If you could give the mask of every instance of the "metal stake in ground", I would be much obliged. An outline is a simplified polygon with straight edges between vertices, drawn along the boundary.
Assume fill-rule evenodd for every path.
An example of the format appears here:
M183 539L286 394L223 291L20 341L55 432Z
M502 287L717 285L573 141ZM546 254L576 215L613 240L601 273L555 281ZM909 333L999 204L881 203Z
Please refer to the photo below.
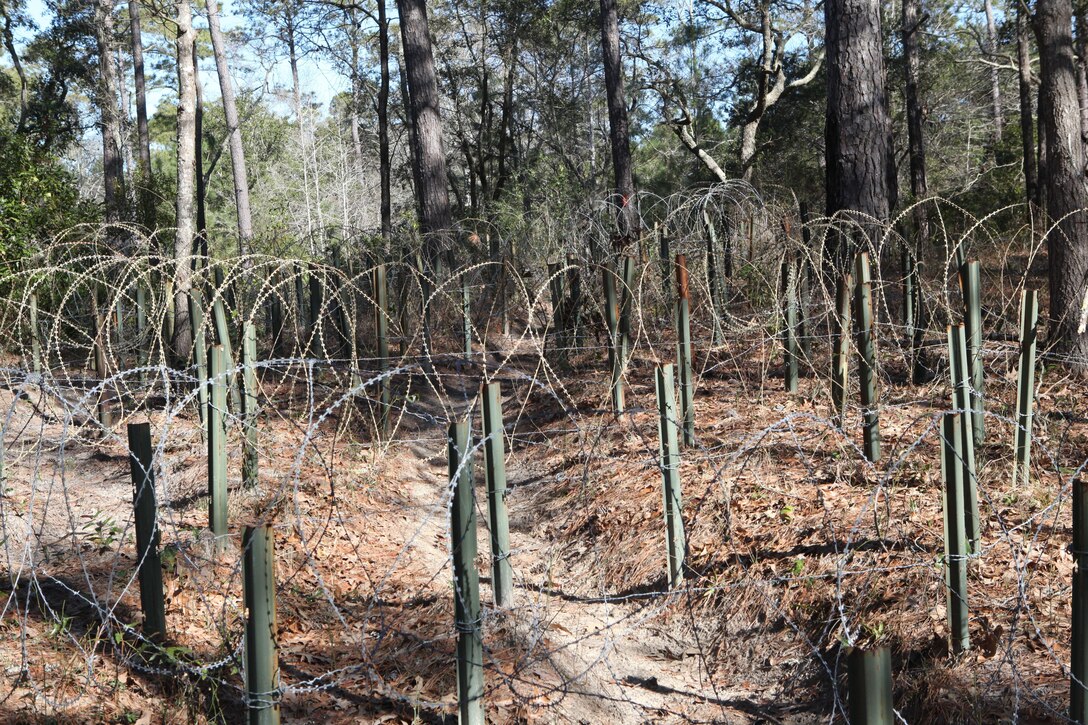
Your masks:
M509 559L510 545L509 521L505 497L506 485L504 430L500 383L496 381L484 385L481 391L486 480L489 512L492 555L492 583L496 607L510 606L513 594L513 580L512 567Z
M682 585L685 554L685 536L682 517L682 506L679 473L679 462L678 431L674 391L673 365L667 364L656 367L656 387L659 416L660 463L662 474L669 584L672 589Z
M870 649L852 648L848 654L849 725L891 725L895 722L892 704L892 681L889 649L885 646Z
M203 309L203 298L198 288L194 287L190 292L188 297L193 344L192 350L197 380L197 400L199 417L202 428L206 430L208 417L208 371L206 355L206 342Z
M1019 369L1017 392L1017 424L1015 440L1015 455L1013 471L1013 487L1017 485L1018 480L1026 485L1030 477L1030 450L1031 446L1038 315L1038 293L1034 290L1024 290L1022 294Z
M863 447L866 458L872 463L880 459L880 435L878 413L877 409L879 404L876 387L876 363L872 298L872 287L869 269L869 258L867 252L861 252L856 259L856 282L854 304L861 399L863 410Z
M222 345L213 345L207 350L210 363L209 378L210 391L208 410L208 480L209 502L209 527L215 539L217 552L225 551L227 543L227 476L226 431L227 387L225 372L227 368L225 352Z
M244 435L243 450L243 487L250 488L256 486L258 481L258 433L257 426L258 402L256 364L256 329L253 321L246 321L243 326L242 353L244 398L242 415Z
M678 343L677 348L677 366L680 378L679 383L681 414L683 421L683 444L687 447L695 446L694 429L694 416L692 358L690 332L690 304L689 281L685 255L679 253L676 258L677 292L677 311L676 318Z
M785 292L784 322L785 330L784 363L784 371L785 387L787 392L797 392L798 386L800 349L797 331L799 316L798 293L799 279L799 271L796 265L787 260L783 261L783 277Z
M146 423L129 423L127 428L130 457L130 469L134 490L134 505L138 572L141 607L144 617L142 628L145 635L154 642L162 642L166 632L163 583L159 551L160 533L156 520L157 511L150 425Z
M982 335L980 262L974 259L960 268L960 280L965 309L964 315L967 353L967 360L970 384L970 408L972 412L972 430L974 447L981 446L985 436L983 393Z
M962 445L960 458L963 472L964 507L963 508L969 551L975 553L980 535L980 528L974 443L974 437L972 431L973 417L970 413L969 383L964 324L948 327L950 355L950 366L954 392L953 403L955 408L964 413L960 418Z
M1088 482L1077 478L1073 483L1073 540L1072 551L1074 562L1072 593L1071 694L1070 719L1082 725L1088 725L1088 568L1088 501Z
M963 467L961 463L963 452L963 432L959 413L947 413L942 418L941 436L942 444L941 467L944 486L945 581L946 585L946 607L952 650L955 654L970 648L967 588L967 557L969 553L964 516Z
M245 646L247 718L248 725L276 725L280 724L278 651L276 645L277 624L275 598L274 540L271 525L263 525L255 527L246 527L243 536L244 598L247 614Z
M852 280L848 273L839 277L836 290L836 313L834 318L831 387L832 401L832 419L837 428L841 429L844 423L849 366L850 295Z
M471 443L468 421L451 424L449 431L448 469L453 490L451 518L455 599L455 622L458 635L457 648L457 670L460 725L481 725L484 721L483 696L484 689L482 636L480 622L479 581L475 561L477 549L475 507L473 498L472 463L469 454Z

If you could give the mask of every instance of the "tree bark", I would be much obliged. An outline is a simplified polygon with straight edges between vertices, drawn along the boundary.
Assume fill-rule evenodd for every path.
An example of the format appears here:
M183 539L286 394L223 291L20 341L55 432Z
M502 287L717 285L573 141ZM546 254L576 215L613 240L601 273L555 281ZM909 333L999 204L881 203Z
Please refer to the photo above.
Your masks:
M1032 78L1030 58L1030 41L1028 24L1022 8L1017 9L1017 47L1019 110L1023 160L1022 168L1025 181L1025 195L1028 208L1037 201L1038 172L1036 155L1032 93Z
M215 59L228 135L228 141L232 165L232 173L236 206L239 254L244 254L250 251L254 235L245 156L236 101L227 61L225 41L220 25L218 8L216 0L206 0L210 33Z
M99 76L97 86L97 102L101 116L101 126L103 158L105 220L108 224L122 221L124 202L123 163L120 147L121 130L116 69L113 59L112 42L114 33L113 0L97 0L95 7L95 32L99 63Z
M178 70L179 93L177 117L177 178L175 260L175 320L173 346L177 358L182 361L187 360L192 350L192 335L189 322L188 301L192 280L191 260L193 252L195 213L194 202L196 154L196 81L192 50L195 38L192 22L190 0L177 0L176 7L177 36L175 45Z
M827 65L826 176L827 213L853 212L857 221L866 226L874 221L881 223L887 220L896 200L896 183L890 119L886 107L884 55L881 31L880 4L878 0L825 0L825 13ZM847 249L837 234L830 249L838 253L840 265L848 263Z
M620 241L638 236L639 229L639 216L635 191L629 137L629 126L622 73L617 7L616 0L600 0L600 25L606 92L609 114L610 136L615 184L615 194L613 201L619 211L618 219Z
M380 194L380 219L382 237L386 245L391 241L392 232L391 173L388 108L390 89L389 48L389 24L384 0L379 0L377 6L380 78L377 100L378 140L379 152Z
M994 125L994 140L995 146L1000 143L1003 137L1004 116L1001 95L999 72L996 63L997 41L997 33L992 4L992 0L984 0L984 8L987 24L987 53L991 62L990 68L991 82L991 100Z
M1075 50L1077 58L1076 71L1081 130L1082 144L1088 144L1088 23L1085 16L1088 11L1085 0L1077 0L1074 10L1075 42Z
M420 186L420 225L425 238L425 246L432 266L437 263L439 253L448 248L452 224L445 154L443 143L438 90L428 24L425 0L397 0L410 105L411 122L415 130Z
M1056 226L1047 236L1049 278L1051 338L1059 351L1067 355L1071 366L1080 370L1088 369L1088 333L1077 333L1079 305L1088 281L1088 217L1083 210L1088 206L1088 193L1084 181L1084 152L1081 135L1072 32L1072 9L1070 0L1037 0L1034 25L1040 52L1041 72L1040 95L1040 123L1047 141L1045 180L1048 216Z
M196 205L196 251L199 256L204 258L203 262L195 260L193 268L198 270L201 263L206 264L209 253L209 241L206 212L206 191L208 179L205 172L203 148L203 90L200 76L198 47L195 38L191 48L193 62L195 95L196 100L195 112L194 142Z
M139 211L139 221L149 233L153 232L156 226L155 202L154 198L146 94L146 87L140 14L141 6L139 0L130 0L128 4L134 74L135 104L137 126L138 190L137 200Z
M914 203L918 204L913 211L916 239L916 249L923 250L929 239L929 218L927 205L918 203L928 196L925 141L923 129L923 113L919 90L920 58L918 35L921 23L918 10L919 0L902 0L902 38L905 60L905 104L907 124L911 191Z

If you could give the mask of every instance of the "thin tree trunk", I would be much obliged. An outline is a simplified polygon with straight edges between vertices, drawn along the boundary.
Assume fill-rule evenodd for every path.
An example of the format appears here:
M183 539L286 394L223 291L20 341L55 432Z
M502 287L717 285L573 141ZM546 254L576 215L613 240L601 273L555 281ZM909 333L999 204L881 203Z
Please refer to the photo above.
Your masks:
M194 203L196 155L196 82L192 50L195 38L192 22L190 0L179 0L176 4L176 22L177 28L176 47L179 87L179 98L177 114L177 180L175 258L175 302L174 351L180 361L188 360L192 349L192 334L189 322L188 301L192 280L191 259L193 252L195 213Z
M1028 207L1037 202L1038 171L1036 155L1032 93L1032 77L1030 61L1030 33L1023 9L1018 7L1017 14L1017 46L1019 109L1023 159L1022 167L1025 181L1025 194Z
M867 227L874 221L879 224L887 220L896 201L896 183L890 120L886 106L884 59L879 0L825 0L825 13L827 61L826 178L827 212L829 216L842 211L855 212L857 221ZM833 235L829 249L837 253L840 266L848 263L850 250L839 235Z
M407 79L403 54L398 63L401 99L408 135L410 164L412 175L412 186L416 205L417 217L421 219L423 214L422 185L423 187L422 176L419 163L420 155L415 127L411 119L411 95Z
M411 120L416 132L416 146L421 185L420 191L421 207L420 225L423 232L428 256L432 265L437 264L439 253L448 248L452 222L445 153L443 143L438 90L428 25L425 0L397 0L410 101Z
M107 223L117 223L123 219L124 194L123 171L123 162L120 149L121 130L116 69L113 61L112 40L114 33L113 0L97 0L95 7L95 32L99 61L99 75L97 87L97 102L100 112L103 155L104 195L105 219Z
M515 36L508 47L504 61L506 70L504 75L502 107L500 113L500 121L496 180L494 194L494 199L498 200L501 196L509 179L510 173L510 167L508 158L511 145L513 110L513 95L518 47L518 42Z
M1088 333L1077 333L1078 312L1088 279L1088 217L1084 211L1088 206L1088 193L1084 181L1084 151L1081 138L1072 32L1072 10L1070 0L1037 0L1034 24L1040 52L1041 72L1039 120L1047 141L1045 182L1048 216L1057 227L1047 237L1049 275L1051 339L1056 342L1058 350L1069 356L1070 366L1083 370L1088 366Z
M307 134L305 127L298 67L298 55L294 19L291 15L287 20L286 26L289 64L292 78L292 95L299 136L299 151L303 159L302 167L303 173L303 196L306 218L306 237L310 238L313 231L313 224L310 199Z
M905 101L908 137L911 190L913 200L916 204L928 196L925 141L923 130L923 114L919 91L920 54L917 34L920 28L918 0L902 0L902 38L905 60ZM929 239L929 222L928 209L925 204L917 204L912 215L915 223L916 249L923 250Z
M1035 203L1041 215L1045 216L1047 205L1047 185L1045 181L1047 177L1047 129L1042 120L1043 106L1043 99L1040 82L1040 89L1036 99L1037 133L1037 170L1039 182L1036 186L1036 196Z
M138 162L137 174L139 187L137 198L139 213L139 221L150 234L156 227L154 198L146 94L146 88L140 15L141 7L139 0L129 0L129 15L134 73L135 107L137 124Z
M227 61L225 42L220 25L218 8L216 0L206 0L210 33L215 58L228 134L228 140L232 166L238 230L239 238L238 243L240 255L250 251L254 236L245 156L236 101Z
M1088 145L1088 23L1085 16L1088 11L1085 0L1078 0L1074 8L1075 38L1075 50L1077 58L1076 71L1082 143Z
M1000 80L998 69L996 65L997 39L997 33L992 4L992 0L984 0L984 7L987 23L987 52L991 63L990 67L991 83L991 98L994 127L994 140L995 146L1000 143L1003 137L1004 116L1001 97Z
M196 224L196 245L199 255L205 259L201 262L195 262L195 268L199 270L199 264L206 264L209 256L209 239L207 227L206 206L206 189L208 180L205 175L203 147L203 90L200 75L198 48L195 39L192 48L192 53L194 73L194 84L196 96L194 140L195 148Z
M391 172L388 111L390 87L389 48L389 24L384 0L380 0L377 5L380 75L380 79L377 100L378 142L379 147L380 201L381 232L384 242L388 245L392 235Z
M620 244L638 236L640 223L633 179L633 170L629 136L629 127L622 72L617 5L616 0L600 0L600 25L606 92L609 113L610 135L615 185L615 195L613 201L619 209L619 220Z

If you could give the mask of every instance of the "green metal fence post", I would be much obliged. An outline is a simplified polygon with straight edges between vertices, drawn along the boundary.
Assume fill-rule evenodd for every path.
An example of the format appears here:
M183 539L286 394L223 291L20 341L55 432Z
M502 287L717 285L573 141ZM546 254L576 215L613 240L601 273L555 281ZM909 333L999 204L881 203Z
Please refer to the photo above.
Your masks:
M478 573L474 561L477 553L476 522L473 491L470 430L467 420L449 425L449 473L453 488L453 500L451 509L456 627L458 633L457 650L458 697L461 725L482 725L484 721L483 695L484 691L482 635L481 629Z
M694 427L695 419L694 412L692 355L690 333L690 301L689 278L685 255L679 253L676 258L677 294L677 366L679 373L679 384L681 415L683 422L683 443L687 448L695 445Z
M968 552L964 510L964 497L962 457L963 453L963 432L959 413L947 413L942 417L941 434L942 445L941 468L944 485L944 516L946 607L952 650L956 654L970 648L967 588L967 560Z
M134 493L134 512L141 608L144 616L142 627L144 635L154 642L163 642L166 632L163 582L159 550L160 532L157 522L157 510L150 424L144 423L129 423L127 428L130 457L130 470Z
M860 252L856 259L856 274L854 306L861 399L863 410L863 447L866 458L873 463L880 459L879 403L876 385L876 362L872 297L872 286L869 269L869 258L867 252Z
M203 300L201 292L194 286L190 291L188 297L190 322L193 342L192 349L193 359L197 380L197 399L199 419L202 427L206 432L208 417L208 367L206 341L203 310Z
M886 645L870 649L851 648L848 653L849 724L854 725L891 725L895 722L893 709L890 652Z
M963 469L964 509L965 524L969 553L976 552L980 534L974 440L972 429L973 417L970 413L969 376L968 368L965 330L963 324L949 327L950 367L954 392L953 403L955 408L964 414L959 417L962 434L961 464Z
M208 349L210 391L208 409L208 480L209 502L209 527L215 539L217 553L225 551L227 543L227 475L226 430L227 389L226 378L227 362L223 345L213 345Z
M243 401L243 428L244 432L242 473L243 487L252 488L258 484L258 430L257 426L258 404L256 361L256 327L252 321L247 320L243 325L242 346L242 374L244 394Z
M240 412L242 408L241 396L233 369L235 359L230 334L230 326L226 301L227 288L223 282L222 270L217 267L214 275L216 282L212 306L212 317L215 334L216 343L223 347L228 372L226 378L232 411Z
M243 552L244 601L247 613L245 642L247 721L248 725L280 725L279 687L280 677L276 640L277 623L275 591L274 536L270 524L245 528L242 542Z
M500 383L496 381L484 385L482 392L482 421L483 425L486 479L490 524L490 533L492 553L492 584L496 607L510 606L513 594L513 575L510 554L509 520L506 502L506 479L504 429Z
M834 319L831 386L832 404L832 420L840 430L844 424L848 384L850 327L851 323L850 294L852 279L848 273L838 277L836 289L836 311Z
M609 335L608 357L611 374L610 384L613 413L618 416L624 411L624 394L622 373L623 357L621 351L620 310L619 295L616 288L617 277L609 265L605 265L603 271L603 283L605 295L605 314Z
M799 318L798 291L798 271L796 265L785 260L783 268L786 300L784 310L785 341L784 352L784 372L785 388L787 392L797 392L798 386L800 349L797 331Z
M1019 482L1026 485L1030 478L1030 457L1035 380L1035 371L1038 317L1038 293L1034 290L1024 290L1022 294L1021 307L1021 329L1019 343L1019 369L1017 389L1017 425L1015 439L1015 455L1013 471L1013 487Z
M982 353L983 340L981 310L980 262L974 259L960 268L960 280L965 308L964 317L970 390L970 407L972 418L972 430L974 447L981 446L985 437L985 427L983 393L983 383L984 379Z
M656 388L659 418L660 464L662 475L668 575L670 589L681 585L684 577L685 537L682 515L682 503L679 470L680 459L678 441L678 430L674 389L673 367L670 363L656 367Z
M1072 514L1073 536L1071 553L1074 559L1072 586L1071 660L1070 672L1071 677L1070 719L1082 725L1088 725L1088 481L1076 478L1073 482L1073 510Z

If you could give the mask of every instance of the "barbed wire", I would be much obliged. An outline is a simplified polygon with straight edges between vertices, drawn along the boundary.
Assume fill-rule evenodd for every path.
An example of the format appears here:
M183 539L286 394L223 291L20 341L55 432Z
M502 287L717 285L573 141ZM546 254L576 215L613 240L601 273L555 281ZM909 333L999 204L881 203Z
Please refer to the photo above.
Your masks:
M736 186L642 204L646 233L625 250L637 262L630 286L613 270L609 209L601 207L569 222L585 241L549 247L491 259L487 241L459 267L438 269L414 254L384 258L389 307L376 311L375 257L341 250L336 264L253 255L226 260L117 255L86 235L60 240L0 279L0 395L3 445L1 625L7 633L0 712L84 717L85 712L160 708L178 682L193 719L232 721L247 704L281 701L287 717L310 711L336 723L389 714L438 722L455 706L454 600L465 595L452 581L451 507L458 473L481 460L480 385L498 381L503 397L515 601L500 608L491 602L487 495L476 484L484 605L475 624L483 630L486 708L492 720L728 721L745 716L781 722L799 714L842 719L848 713L844 655L850 647L886 643L894 650L897 717L903 722L1010 719L1066 721L1069 684L1070 496L1088 461L1088 419L1076 413L1084 383L1061 368L1072 359L1050 347L1041 350L1029 481L1012 482L1019 296L1044 240L1033 235L984 257L984 390L986 436L976 455L982 539L968 562L973 651L951 656L945 614L940 420L957 409L946 364L945 326L963 317L954 266L957 249L990 250L988 225L946 204L942 249L918 250L923 317L903 319L902 238L892 226L864 227L873 275L882 459L869 462L861 444L857 382L841 422L831 409L830 366L836 303L823 240L855 222L796 218L791 199ZM667 586L654 367L676 358L674 254L685 253L691 280L696 440L679 455L686 546L683 584ZM207 527L206 446L201 389L218 382L238 384L251 368L257 382L258 484L243 488L240 463L246 412L227 405L230 549L218 551ZM274 528L280 688L246 695L240 531L262 522ZM125 423L150 421L167 605L167 640L143 635ZM782 262L802 270L800 390L784 392ZM621 370L626 410L611 410L604 275L617 279L630 337ZM231 342L232 360L217 382L176 335L193 310L203 313L190 338ZM467 416L476 432L469 457L448 473L446 428ZM247 323L258 329L258 360L243 364L239 330ZM731 260L731 276L707 264L707 223L718 224L716 260ZM910 366L921 350L933 379L911 385ZM194 271L191 291L171 287L179 263ZM388 329L389 357L377 353L378 315ZM120 672L139 681L138 691L120 689ZM649 215L665 219L655 239ZM653 245L668 238L668 258Z

